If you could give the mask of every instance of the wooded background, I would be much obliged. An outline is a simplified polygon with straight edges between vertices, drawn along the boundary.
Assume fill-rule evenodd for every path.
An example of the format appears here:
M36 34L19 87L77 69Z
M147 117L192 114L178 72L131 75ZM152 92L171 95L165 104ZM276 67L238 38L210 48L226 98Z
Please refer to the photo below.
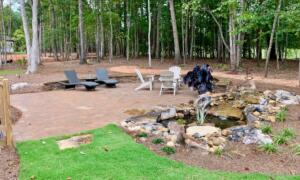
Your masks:
M267 76L269 60L277 60L277 68L280 68L280 63L290 58L291 53L295 54L292 58L297 60L300 41L300 0L159 0L28 0L5 0L4 5L2 0L0 0L0 33L1 47L5 46L5 37L11 37L15 42L15 51L26 51L28 55L28 72L35 73L43 53L51 53L57 61L69 60L71 53L77 53L81 64L86 63L86 53L96 53L97 61L101 62L104 57L108 57L110 62L114 61L112 56L124 57L128 60L148 55L150 67L152 59L174 58L174 63L179 64L185 63L193 59L210 58L229 63L232 71L237 70L241 64L243 59L252 59L258 63L265 62L265 76ZM2 60L5 52L1 51Z

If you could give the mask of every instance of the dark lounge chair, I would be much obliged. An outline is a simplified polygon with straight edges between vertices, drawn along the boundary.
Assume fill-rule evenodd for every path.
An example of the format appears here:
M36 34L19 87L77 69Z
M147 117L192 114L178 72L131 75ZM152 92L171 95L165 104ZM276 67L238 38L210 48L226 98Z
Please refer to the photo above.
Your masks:
M94 82L90 82L82 81L79 80L75 71L73 70L67 70L69 71L64 71L66 78L67 76L68 81L67 83L65 82L61 83L66 86L64 87L67 88L75 88L77 86L81 86L79 85L86 86L84 87L88 90L94 90L98 84Z
M116 87L116 84L118 84L118 81L114 79L110 79L108 76L107 70L103 68L100 68L96 70L96 82L100 84L104 84L108 87Z

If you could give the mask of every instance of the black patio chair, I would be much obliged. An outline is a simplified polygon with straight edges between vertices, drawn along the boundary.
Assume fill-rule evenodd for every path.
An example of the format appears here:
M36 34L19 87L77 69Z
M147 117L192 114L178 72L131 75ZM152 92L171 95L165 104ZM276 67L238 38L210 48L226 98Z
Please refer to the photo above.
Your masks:
M94 90L98 85L97 83L93 82L80 81L77 76L77 73L73 70L66 70L68 71L64 71L64 73L68 80L68 82L62 82L61 84L65 85L65 88L75 88L77 86L86 86L84 87L88 90Z
M108 87L116 87L116 84L118 84L118 81L114 79L110 79L108 76L107 70L103 68L100 68L96 70L96 82L99 84L104 84Z

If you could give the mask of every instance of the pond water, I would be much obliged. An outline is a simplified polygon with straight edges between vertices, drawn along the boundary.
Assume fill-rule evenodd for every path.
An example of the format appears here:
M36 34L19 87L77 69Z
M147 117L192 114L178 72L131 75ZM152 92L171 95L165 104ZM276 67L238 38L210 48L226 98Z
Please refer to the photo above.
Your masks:
M229 128L235 126L241 125L241 123L239 121L227 119L224 120L217 117L216 116L208 115L205 120L205 123L211 123L215 125L215 127L217 127L221 129L224 129Z

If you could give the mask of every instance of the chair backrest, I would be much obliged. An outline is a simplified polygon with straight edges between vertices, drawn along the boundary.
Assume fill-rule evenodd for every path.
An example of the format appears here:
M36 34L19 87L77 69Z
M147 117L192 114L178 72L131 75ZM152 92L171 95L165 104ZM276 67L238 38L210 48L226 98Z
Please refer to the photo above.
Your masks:
M69 82L69 83L74 84L81 82L80 81L77 76L76 72L73 70L66 70L68 71L64 71L64 73L67 78Z
M169 72L170 71L174 73L174 77L175 79L179 79L181 74L181 68L177 66L173 66L169 68Z
M174 73L171 71L163 71L160 73L160 77L159 79L161 82L162 83L166 86L172 86L175 81L174 80Z
M108 80L109 79L107 71L105 68L100 68L96 70L96 74L97 80Z
M135 71L138 77L143 84L145 82L141 73L138 69L135 69Z

